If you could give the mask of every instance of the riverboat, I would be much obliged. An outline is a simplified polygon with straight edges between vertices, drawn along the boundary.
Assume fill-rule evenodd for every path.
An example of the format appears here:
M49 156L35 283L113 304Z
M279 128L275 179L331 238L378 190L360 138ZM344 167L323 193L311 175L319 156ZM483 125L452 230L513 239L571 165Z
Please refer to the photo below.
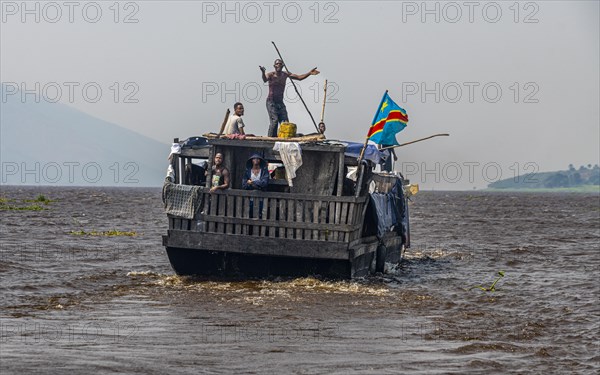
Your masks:
M163 187L163 200L168 218L168 230L162 241L172 267L178 275L255 276L292 275L320 275L341 278L357 278L384 271L387 265L397 264L410 244L410 234L407 181L398 173L374 172L378 155L358 160L357 150L363 145L326 140L323 135L284 139L264 137L247 137L243 139L231 139L215 134L208 134L203 137L195 137L181 142L175 139L168 176ZM242 178L249 156L257 153L273 166L281 165L272 173L266 191L242 189ZM281 152L273 150L278 142L294 142L301 151L302 164L296 171L293 179L287 177ZM230 189L210 192L211 168L213 158L218 152L223 155L223 163L230 173ZM379 153L371 146L373 154Z

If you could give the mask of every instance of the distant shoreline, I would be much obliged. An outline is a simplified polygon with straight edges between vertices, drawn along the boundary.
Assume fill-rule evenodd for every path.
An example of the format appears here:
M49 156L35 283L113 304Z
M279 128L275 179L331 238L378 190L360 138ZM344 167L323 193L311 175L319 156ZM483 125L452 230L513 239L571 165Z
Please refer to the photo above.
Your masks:
M596 193L600 194L600 185L583 185L574 187L554 188L488 188L477 191L498 192L529 192L533 193L538 192L543 192L558 193L562 192L581 193Z

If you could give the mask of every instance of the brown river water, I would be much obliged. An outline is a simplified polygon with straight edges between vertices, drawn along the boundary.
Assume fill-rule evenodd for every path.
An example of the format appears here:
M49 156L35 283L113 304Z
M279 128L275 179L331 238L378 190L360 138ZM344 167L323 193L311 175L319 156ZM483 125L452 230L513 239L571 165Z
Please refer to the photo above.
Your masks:
M0 374L68 373L219 374L325 374L465 374L498 373L598 374L600 370L600 195L594 194L450 192L422 192L413 198L411 209L412 248L407 251L405 261L387 274L354 281L332 281L317 277L236 281L183 278L174 275L160 240L168 228L158 188L3 187L0 195L8 205L28 205L21 201L42 194L53 200L43 211L0 210L0 271L2 294L0 305ZM136 236L99 236L74 233L111 230L132 231ZM486 291L498 277L499 270L505 272L492 291Z

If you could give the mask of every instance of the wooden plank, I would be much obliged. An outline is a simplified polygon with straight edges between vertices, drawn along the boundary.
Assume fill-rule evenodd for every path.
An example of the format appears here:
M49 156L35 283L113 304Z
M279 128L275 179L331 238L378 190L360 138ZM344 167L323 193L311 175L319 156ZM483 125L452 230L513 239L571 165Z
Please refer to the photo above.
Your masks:
M203 196L202 198L201 209L197 215L197 218L200 218L199 214L208 214L210 195L205 188L205 191L200 191L200 192ZM208 232L208 223L204 220L201 225L202 225L202 231L204 232Z
M342 204L342 202L336 202L336 209L335 224L341 224ZM336 241L340 241L342 240L341 236L343 236L343 234L339 232L337 238L336 236Z
M356 224L355 221L355 212L356 204L354 203L348 203L349 209L347 220L346 224L352 225Z
M222 234L185 231L169 230L167 238L162 239L165 246L192 249L196 251L215 251L274 256L286 256L290 257L349 260L350 252L347 243L341 243L321 241L312 241L276 238L262 237L251 237L240 235L227 235L225 239Z
M327 202L321 201L320 201L319 222L319 224L326 224L327 222L327 208L328 206ZM328 232L327 234L325 230L319 230L319 234L318 239L321 240L326 240L326 236L328 236Z
M337 203L333 202L328 202L329 213L328 222L330 224L335 224L335 216ZM329 231L326 236L328 241L333 241L337 240L337 231Z
M279 207L279 222L283 223L284 225L287 220L287 200L283 199L280 199L279 202L280 206ZM286 231L285 227L279 230L279 236L282 238L286 238Z
M340 224L347 224L348 206L349 203L342 202L344 203L341 203L341 211ZM340 241L345 241L345 233L340 233L339 240Z
M238 218L242 218L243 197L237 196L233 198L235 198L235 213L232 217ZM235 229L234 233L237 234L242 234L242 225L235 225L234 228Z
M179 183L184 184L186 180L185 179L185 168L186 160L184 157L180 157L179 159L180 165L179 165L181 180L181 182Z
M217 196L218 195L212 195L212 193L208 200L209 204L209 215L214 216L216 215L217 201L216 202ZM216 222L207 220L208 224L208 232L215 232L216 228L215 223Z
M226 216L229 217L234 217L235 215L235 210L234 212L235 206L235 199L236 197L229 195L227 195L227 212ZM229 224L226 228L226 233L230 234L234 234L235 232L235 224Z
M342 196L344 179L345 178L344 159L345 156L343 152L339 152L338 163L338 174L337 178L338 180L336 194L338 196Z
M245 219L249 218L250 213L249 212L249 199L246 197L242 197L242 206L241 210L242 214L242 218L246 218ZM247 235L249 234L249 227L246 223L242 228L243 228L242 234Z
M312 223L310 222L283 222L275 220L264 220L256 218L234 218L217 216L201 215L201 218L209 221L221 223L236 224L257 225L255 226L263 225L271 227L286 227L291 230L307 230L309 231L321 229L334 230L345 232L351 232L355 230L359 227L358 225L354 226L343 224Z
M303 217L305 201L303 200L299 200L295 202L297 203L296 204L295 221L299 223L303 223L304 221ZM295 238L298 239L304 239L303 234L304 234L302 229L296 229L295 234Z
M372 242L370 243L362 243L355 247L350 250L350 258L353 259L357 257L365 254L372 253L376 252L376 250L378 246L378 242Z
M269 199L270 204L269 211L268 220L274 221L278 221L278 215L279 199ZM278 237L279 235L279 229L273 229L275 230L268 231L268 236L271 237Z
M259 215L259 199L255 197L253 198L252 217L252 218L257 219L258 219ZM254 224L251 228L252 234L256 236L259 235L259 226L255 225Z
M174 183L179 184L181 183L181 176L178 170L179 162L179 155L177 154L173 154L172 157L171 164L174 170L175 179Z
M270 157L273 147L276 141L291 141L288 139L275 139L253 140L248 138L243 140L221 139L209 139L208 141L209 145L217 145L229 147L256 148L254 149L265 151L265 157ZM340 145L316 143L309 143L307 142L302 144L302 151L334 152L341 152L345 149L345 145Z
M293 198L288 200L288 205L287 220L286 226L289 227L287 223L291 223L295 221L295 206L296 202ZM295 230L291 229L288 229L286 238L294 238L295 236Z
M355 219L354 213L356 204L354 203L348 203L349 207L348 217L347 220L346 224L351 225L355 225L354 219ZM344 242L348 242L350 239L350 233L345 233L344 238Z
M335 205L335 214L334 223L336 224L340 224L341 222L341 214L342 202L336 202Z
M319 218L321 203L321 201L315 200L313 203L313 213L312 222L315 224L319 224ZM319 236L319 230L313 230L312 235L312 239L318 240Z
M361 218L365 218L367 207L368 209L368 202L366 201L363 205L362 207ZM360 220L360 224L359 235L362 235L364 223L364 220L362 219Z
M311 223L312 221L312 217L313 201L305 201L304 203L303 218L303 222L307 223ZM312 239L312 231L304 230L303 233L303 238L306 239Z
M363 202L367 200L366 196L357 197L353 196L340 196L326 195L320 196L304 194L294 193L261 192L247 190L230 189L226 190L218 190L210 195L229 195L249 197L259 196L262 197L284 199L309 200L320 199L337 202ZM203 188L202 192L208 192L209 188Z
M215 195L213 198L212 197L215 207L214 215L216 216L220 216L220 196ZM215 222L214 225L214 232L220 233L222 232L221 227L222 229L222 225L220 225L220 223Z
M357 203L357 205L355 211L356 215L355 224L358 229L354 231L354 239L358 239L360 238L362 234L361 232L364 219L365 211L365 209L367 205L366 201L365 203Z
M301 207L300 213L301 217L300 222L305 223L309 223L310 221L310 216L308 215L307 208L311 203L310 201L305 200L303 201L302 202L302 209ZM301 237L299 238L306 239L310 239L311 236L311 232L306 232L303 230L301 230Z
M205 191L208 192L212 186L212 167L214 159L215 152L214 151L214 147L210 145L209 152L208 163L208 167L206 173L206 186Z
M335 179L338 161L338 154L330 152L328 153L306 153L303 148L302 159L302 167L296 172L296 176L290 189L291 193L297 193L311 195L307 200L312 200L317 196L332 196L335 185Z
M227 216L226 213L227 205L226 207L227 201L227 195L221 195L223 196L219 196L218 208L217 213L218 216ZM227 230L226 225L222 225L217 231L221 233L227 233L226 230Z
M260 215L259 213L259 218L262 217L262 219L266 220L268 215L269 202L269 198L264 198L263 201L262 213ZM267 227L265 226L260 226L260 236L262 237L266 236L266 231Z

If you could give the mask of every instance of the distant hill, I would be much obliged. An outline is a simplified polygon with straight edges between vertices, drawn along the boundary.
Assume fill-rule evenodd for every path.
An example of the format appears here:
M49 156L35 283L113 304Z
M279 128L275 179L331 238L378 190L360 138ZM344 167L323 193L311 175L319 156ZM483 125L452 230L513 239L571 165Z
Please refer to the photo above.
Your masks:
M38 103L32 100L22 103L20 94L4 96L5 88L3 84L0 88L3 97L0 103L0 138L1 184L119 186L161 186L164 179L170 145L164 144L115 124L102 120L63 104L46 102L42 100Z
M600 167L596 165L592 167L591 165L586 166L582 166L577 170L573 165L569 165L569 170L550 172L545 172L496 181L488 185L488 188L495 189L549 189L572 188L578 188L593 185L600 185Z

